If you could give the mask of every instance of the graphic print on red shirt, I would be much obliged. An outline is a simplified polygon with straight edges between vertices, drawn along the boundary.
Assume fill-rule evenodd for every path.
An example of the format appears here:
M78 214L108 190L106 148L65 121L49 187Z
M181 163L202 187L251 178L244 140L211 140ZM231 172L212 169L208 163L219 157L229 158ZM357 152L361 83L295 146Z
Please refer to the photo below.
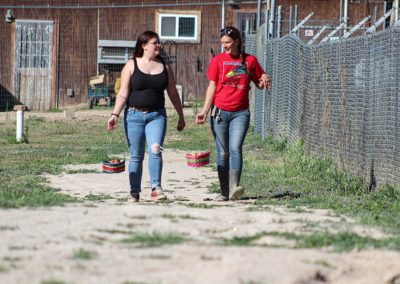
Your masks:
M235 87L241 89L247 89L246 82L243 82L244 77L246 77L248 73L247 68L247 64L246 62L246 66L243 66L242 62L236 62L224 61L223 64L223 69L222 74L224 74L222 77L222 84L229 86Z

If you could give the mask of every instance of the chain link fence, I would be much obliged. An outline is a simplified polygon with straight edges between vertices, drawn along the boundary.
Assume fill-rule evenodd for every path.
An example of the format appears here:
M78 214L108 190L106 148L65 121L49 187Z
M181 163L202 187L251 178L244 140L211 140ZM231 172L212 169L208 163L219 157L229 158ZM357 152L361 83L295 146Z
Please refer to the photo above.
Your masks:
M255 54L264 65L273 82L273 86L270 92L256 90L254 96L254 114L253 123L255 131L264 137L269 136L276 138L288 137L289 143L302 138L308 150L319 153L327 153L335 159L338 165L354 174L365 178L371 189L385 183L398 184L400 177L398 170L400 166L400 101L399 97L400 91L400 28L395 28L371 35L357 37L345 40L314 45L307 45L294 36L286 36L280 39L265 41L264 27L257 34L248 36L247 52ZM257 43L264 42L265 49L260 50Z

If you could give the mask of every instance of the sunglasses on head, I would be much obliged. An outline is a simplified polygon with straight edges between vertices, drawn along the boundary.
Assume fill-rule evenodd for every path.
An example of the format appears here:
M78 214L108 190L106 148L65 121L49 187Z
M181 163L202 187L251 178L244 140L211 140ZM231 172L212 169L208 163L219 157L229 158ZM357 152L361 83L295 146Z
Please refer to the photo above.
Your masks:
M230 35L233 31L231 28L223 28L220 30L220 34Z

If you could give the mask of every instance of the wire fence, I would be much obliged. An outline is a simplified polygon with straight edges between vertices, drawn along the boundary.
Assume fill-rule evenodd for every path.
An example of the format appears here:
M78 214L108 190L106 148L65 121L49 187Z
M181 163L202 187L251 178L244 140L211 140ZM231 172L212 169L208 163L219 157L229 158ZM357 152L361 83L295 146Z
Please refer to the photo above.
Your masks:
M263 27L258 33L247 37L253 44L248 44L248 52L256 54L272 78L273 86L271 92L255 91L254 100L254 113L253 123L255 131L265 137L270 136L277 138L287 137L290 142L303 139L308 150L319 153L324 152L332 156L341 167L356 175L364 177L371 189L385 183L398 184L400 180L400 153L400 101L399 97L400 91L400 28L394 28L368 36L362 36L340 41L309 46L293 36L286 36L280 39L266 41ZM265 42L265 48L259 49L257 42Z

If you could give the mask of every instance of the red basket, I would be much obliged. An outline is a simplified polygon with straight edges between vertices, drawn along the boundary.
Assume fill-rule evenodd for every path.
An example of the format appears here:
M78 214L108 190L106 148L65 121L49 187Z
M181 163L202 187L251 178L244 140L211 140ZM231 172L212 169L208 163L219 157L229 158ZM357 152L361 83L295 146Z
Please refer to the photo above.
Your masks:
M207 152L191 153L187 153L186 155L187 165L190 167L201 167L209 164L210 152L211 151L205 151Z
M103 161L102 166L104 174L105 173L117 173L124 172L125 170L125 160L119 161L121 160L116 160L120 162L116 162L112 160L113 161Z

